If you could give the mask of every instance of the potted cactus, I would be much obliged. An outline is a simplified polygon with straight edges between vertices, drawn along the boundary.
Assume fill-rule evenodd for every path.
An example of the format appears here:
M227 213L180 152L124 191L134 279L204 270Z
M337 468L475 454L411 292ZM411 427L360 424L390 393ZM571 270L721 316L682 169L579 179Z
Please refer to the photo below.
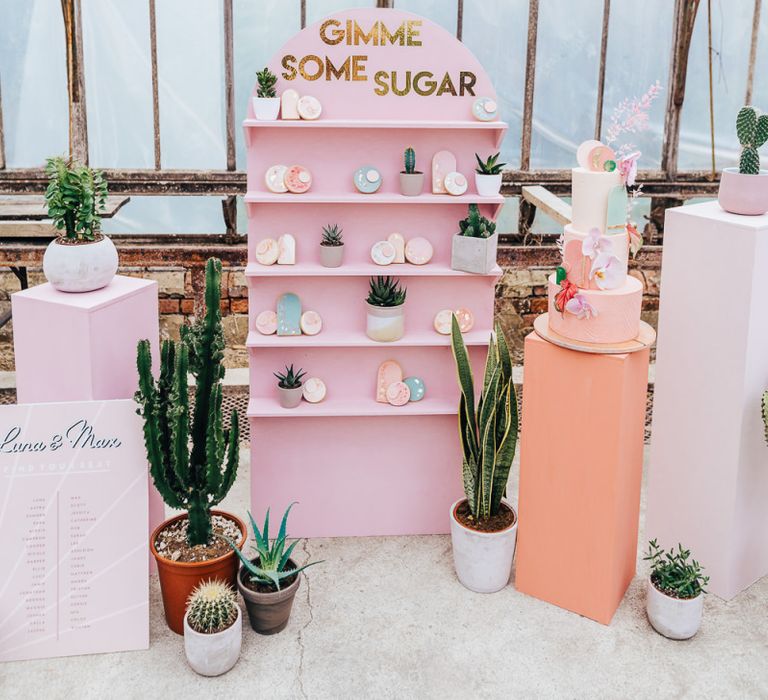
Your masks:
M452 239L451 269L481 274L487 274L495 267L498 242L498 235L496 231L496 224L480 214L477 204L470 204L468 216L459 222L459 231Z
M264 121L277 120L280 108L280 98L277 96L275 87L277 80L277 76L266 67L263 70L256 73L257 81L257 96L252 99L254 115L257 120Z
M497 163L500 153L490 156L484 162L477 153L475 155L478 165L475 171L475 180L477 192L480 196L485 196L490 197L499 194L502 183L502 170L505 163Z
M343 230L336 224L329 224L323 227L320 248L320 261L322 266L330 268L336 268L342 265L344 251Z
M758 114L758 110L750 106L745 106L739 111L736 121L736 129L741 149L739 168L725 168L722 173L719 187L718 200L723 209L734 214L747 215L760 215L768 212L768 170L761 170L758 150L768 139L768 114Z
M688 639L694 636L700 627L703 609L703 598L709 578L703 575L702 566L695 560L689 560L690 552L678 544L678 549L665 552L658 545L655 539L649 542L649 550L644 559L650 561L651 569L647 584L647 596L646 605L649 622L656 631L667 638L678 640Z
M227 584L218 580L211 580L199 584L190 595L184 620L184 645L186 658L191 668L199 674L205 676L219 676L230 670L236 663L240 655L242 640L242 617L235 591Z
M137 355L139 388L135 396L144 424L144 437L152 479L167 506L187 511L164 522L151 534L150 547L157 563L166 620L172 631L182 635L186 602L191 592L201 581L218 579L235 585L237 562L224 537L245 542L246 525L234 515L211 509L226 496L235 480L239 458L238 413L233 409L229 431L222 428L223 338L220 307L221 261L211 258L206 266L205 313L191 325L181 327L181 341L164 340L161 350L159 379L154 380L149 340L139 341ZM194 409L189 408L188 372L196 379Z
M416 196L420 195L423 189L424 173L415 169L415 150L411 147L407 147L404 153L404 170L400 172L400 183L401 193L406 196Z
M370 279L367 300L367 317L366 332L369 338L381 342L391 342L401 339L404 333L404 307L407 289L401 286L400 281L388 276L378 276Z
M321 562L311 562L299 567L290 556L300 540L287 544L287 520L291 507L295 504L290 504L284 513L277 536L270 545L269 534L269 509L266 514L263 529L259 529L249 511L249 516L254 536L255 558L248 558L234 543L230 543L234 551L242 563L237 581L239 590L245 602L251 626L259 634L275 634L284 629L288 623L294 599L300 585L300 573L308 567Z
M285 371L281 373L277 372L273 373L278 380L278 393L280 405L285 409L296 408L300 403L302 398L303 386L302 379L306 373L302 368L294 372L294 364L285 367Z
M48 246L43 257L43 270L47 279L55 289L65 292L89 292L106 286L115 276L118 266L118 253L112 241L102 233L100 215L104 209L108 192L107 183L101 171L96 171L72 159L56 157L47 159L45 171L49 181L45 194L49 217L58 234Z
M455 569L460 582L470 590L482 593L492 593L506 586L509 579L516 546L517 514L512 505L504 498L509 474L516 450L518 431L517 401L512 376L512 363L506 339L498 323L490 340L481 395L476 407L472 369L457 318L453 314L451 340L461 394L459 409L459 435L463 456L462 468L465 497L452 504L450 511L451 536Z

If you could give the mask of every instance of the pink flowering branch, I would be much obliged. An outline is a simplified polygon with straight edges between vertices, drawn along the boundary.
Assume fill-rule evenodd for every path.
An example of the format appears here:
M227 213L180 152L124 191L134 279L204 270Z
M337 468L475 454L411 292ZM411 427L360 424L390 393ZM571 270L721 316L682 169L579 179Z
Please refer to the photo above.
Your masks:
M649 110L653 102L660 94L662 90L661 84L657 81L649 87L646 93L639 98L626 98L619 103L613 111L606 134L607 144L614 144L621 134L632 133L638 133L646 130L649 125ZM622 148L623 152L633 148L632 144L626 144Z

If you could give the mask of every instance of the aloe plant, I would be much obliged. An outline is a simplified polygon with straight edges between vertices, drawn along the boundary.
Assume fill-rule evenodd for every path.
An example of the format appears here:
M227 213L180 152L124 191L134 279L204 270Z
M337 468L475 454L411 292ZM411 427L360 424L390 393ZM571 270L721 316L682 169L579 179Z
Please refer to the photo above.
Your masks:
M277 80L277 76L268 69L266 66L262 71L258 71L256 74L258 86L257 91L257 96L261 98L272 98L276 97L276 91L275 87Z
M507 163L498 163L497 161L501 153L497 153L488 157L484 162L477 153L475 155L478 166L476 169L476 173L483 175L497 175L501 173L505 164Z
M758 174L760 170L760 158L757 150L768 140L768 114L758 115L758 110L751 106L744 106L737 115L736 126L737 135L742 149L740 159L740 174Z
M302 386L302 379L306 372L304 369L294 370L294 364L286 366L284 372L273 372L274 376L278 379L278 386L285 389L294 389Z
M400 281L389 276L378 276L370 279L369 284L369 293L366 301L373 306L386 307L394 307L402 305L406 301L407 289L400 286Z
M473 374L467 351L457 319L453 314L451 335L453 356L456 364L461 395L459 407L459 429L463 458L462 467L464 490L472 516L478 520L486 520L499 513L509 474L516 450L518 431L518 414L516 394L513 382L511 357L503 331L498 323L490 340L480 398L476 407Z
M338 247L344 245L343 238L343 230L336 224L329 224L323 227L322 233L321 246Z

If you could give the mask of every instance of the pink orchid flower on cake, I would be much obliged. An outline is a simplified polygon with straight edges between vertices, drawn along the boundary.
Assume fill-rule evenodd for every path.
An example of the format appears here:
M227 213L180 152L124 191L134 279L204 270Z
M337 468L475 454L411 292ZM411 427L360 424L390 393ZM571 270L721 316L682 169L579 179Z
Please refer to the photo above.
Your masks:
M577 294L566 303L565 310L575 315L579 319L587 320L596 316L597 316L597 312L587 300L585 296L581 294Z
M617 166L623 182L627 187L635 186L637 174L637 164L638 160L641 155L640 151L635 151L619 159Z
M610 252L612 247L607 238L602 235L599 229L595 227L591 229L582 243L582 255L593 260L602 254L606 254Z
M607 253L602 253L595 258L590 272L590 276L601 290L614 289L620 286L624 279L624 272L623 267L619 259L614 255Z

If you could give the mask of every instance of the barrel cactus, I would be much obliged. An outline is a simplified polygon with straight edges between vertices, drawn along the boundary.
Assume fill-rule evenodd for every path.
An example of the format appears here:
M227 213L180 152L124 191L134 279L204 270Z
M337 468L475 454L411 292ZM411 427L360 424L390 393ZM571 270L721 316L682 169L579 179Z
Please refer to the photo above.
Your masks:
M758 110L751 106L744 106L737 115L736 126L737 135L742 149L740 159L740 174L759 174L760 168L760 158L757 150L768 140L768 114L758 115Z
M190 627L195 631L202 634L215 634L228 628L236 621L238 607L236 595L233 589L227 584L217 579L200 583L191 593L187 602L187 620Z
M205 313L192 324L181 328L181 342L167 340L162 343L159 378L155 380L152 371L152 360L149 340L139 341L137 352L139 388L135 395L139 407L137 412L144 418L144 436L151 477L168 507L188 511L187 539L191 546L206 544L212 535L211 507L221 502L229 491L235 479L239 460L239 432L237 411L232 410L230 429L225 431L222 425L222 381L224 374L223 357L224 345L220 308L221 260L210 258L206 266ZM188 373L196 379L194 408L190 419Z
M411 147L405 148L404 157L404 174L415 174L415 150Z

